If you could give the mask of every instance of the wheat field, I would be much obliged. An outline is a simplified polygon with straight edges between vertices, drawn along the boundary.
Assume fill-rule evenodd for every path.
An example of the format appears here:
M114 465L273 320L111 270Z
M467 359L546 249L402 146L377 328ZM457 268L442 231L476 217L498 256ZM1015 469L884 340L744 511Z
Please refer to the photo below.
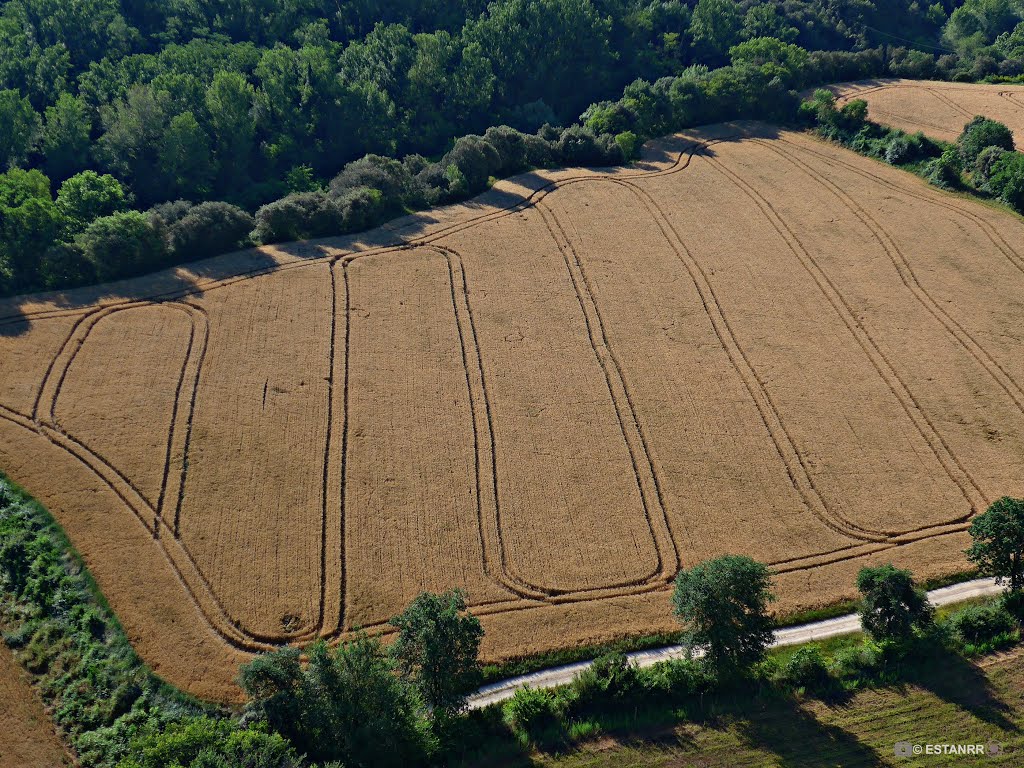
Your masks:
M932 137L949 142L956 140L971 119L980 115L1002 122L1013 131L1017 150L1024 150L1024 85L992 85L892 79L845 84L833 88L841 103L854 99L862 99L868 103L871 120L912 133L920 131Z
M962 571L969 519L1002 494L1024 496L1024 221L1013 215L938 192L911 176L803 135L746 123L714 127L651 144L639 164L622 169L533 173L511 179L466 204L406 217L365 235L247 251L96 289L8 301L0 307L0 466L48 506L79 549L143 658L168 680L203 697L232 700L237 663L279 644L344 639L359 629L387 635L387 621L420 591L461 587L484 624L486 661L673 627L667 592L678 569L724 553L748 554L772 565L781 612L814 608L852 596L856 570L890 560L924 578Z

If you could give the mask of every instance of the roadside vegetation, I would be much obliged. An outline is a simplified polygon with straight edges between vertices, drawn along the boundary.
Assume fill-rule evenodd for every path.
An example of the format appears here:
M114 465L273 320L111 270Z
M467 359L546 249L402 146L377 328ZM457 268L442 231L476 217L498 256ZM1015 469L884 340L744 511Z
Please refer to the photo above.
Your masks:
M798 106L797 90L836 81L887 76L1010 81L1023 74L1024 8L1011 0L916 2L815 2L580 0L416 3L175 3L65 2L55 14L48 0L11 0L0 11L0 186L0 295L70 287L132 276L251 245L358 232L401 213L469 198L497 179L536 167L614 165L630 158L644 139L692 126L738 118L789 120Z
M931 668L963 669L970 658L1017 645L1024 616L1024 500L1001 498L973 522L968 557L982 575L994 575L1008 586L1003 596L936 613L909 572L887 565L862 569L857 579L864 635L772 651L771 578L766 566L745 557L723 556L679 573L671 600L682 627L681 640L695 650L689 657L638 669L620 652L604 653L570 685L554 689L522 689L501 706L466 712L466 696L482 680L477 656L483 632L459 591L420 595L392 622L399 634L389 647L364 634L335 648L316 642L301 653L292 647L260 656L240 669L239 682L248 695L243 711L233 712L194 701L168 687L143 666L64 536L45 510L5 479L0 484L0 616L4 640L32 676L53 717L85 766L128 768L266 768L470 765L542 751L574 749L602 734L671 727L685 721L701 722L717 707L797 701L804 697L841 698L863 689L916 682Z

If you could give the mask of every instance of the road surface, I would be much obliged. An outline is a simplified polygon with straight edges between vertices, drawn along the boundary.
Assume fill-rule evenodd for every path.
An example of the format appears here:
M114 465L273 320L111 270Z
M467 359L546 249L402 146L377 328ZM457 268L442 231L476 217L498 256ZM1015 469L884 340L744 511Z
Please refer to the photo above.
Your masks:
M567 684L592 664L592 660L559 666L485 685L467 699L470 709L478 709L511 698L520 687L549 688ZM843 616L780 629L775 632L773 647L796 645L860 631L861 627L858 614L851 614ZM936 607L1000 593L1003 588L996 585L993 579L978 579L945 587L928 592L929 601ZM679 645L628 653L627 657L639 667L646 667L661 662L686 657L686 647ZM695 651L693 656L699 656L701 651Z

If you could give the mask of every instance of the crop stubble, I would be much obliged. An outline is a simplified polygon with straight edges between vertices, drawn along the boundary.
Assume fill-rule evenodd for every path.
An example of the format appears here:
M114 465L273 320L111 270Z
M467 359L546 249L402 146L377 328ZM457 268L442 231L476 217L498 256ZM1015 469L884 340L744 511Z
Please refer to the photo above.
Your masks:
M381 232L405 231L407 243L324 241L241 279L214 280L147 302L144 279L134 284L134 298L62 310L38 300L27 317L2 325L0 464L50 506L86 558L144 658L175 683L202 695L231 698L233 665L255 650L322 637L337 640L359 627L386 633L386 621L420 590L462 586L488 629L484 653L492 659L671 626L666 591L677 569L724 552L745 552L773 564L782 610L812 607L849 596L857 567L891 559L926 577L962 569L966 522L996 496L1024 493L1024 365L1018 328L1024 279L1024 225L1010 216L934 192L910 177L810 139L753 126L725 126L663 144L676 155L645 170L540 174L503 183L482 202L441 211L435 222L409 220Z

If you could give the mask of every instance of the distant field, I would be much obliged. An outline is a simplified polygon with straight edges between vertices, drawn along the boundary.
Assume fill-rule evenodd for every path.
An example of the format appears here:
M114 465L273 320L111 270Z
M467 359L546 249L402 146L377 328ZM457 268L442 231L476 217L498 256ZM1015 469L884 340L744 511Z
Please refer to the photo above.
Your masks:
M905 80L878 80L837 86L833 89L842 101L858 98L868 101L870 118L880 123L912 132L921 131L930 136L947 141L955 140L974 116L982 115L1006 124L1014 133L1017 150L1024 150L1024 85L985 85Z
M16 662L8 648L0 640L0 723L3 731L0 737L0 768L56 768L72 764L61 741L55 733L53 725L20 666Z
M483 653L489 661L627 634L670 630L668 586L679 568L725 552L746 553L772 564L782 611L808 609L852 596L854 575L864 564L892 560L926 577L963 570L968 519L1001 494L1024 495L1024 222L1015 216L940 193L907 174L803 136L756 126L724 126L662 142L639 167L600 173L573 170L517 177L470 203L401 220L364 236L241 253L118 285L8 303L0 321L0 465L51 509L83 555L142 656L169 680L200 695L231 699L236 665L254 651L318 638L341 639L360 626L375 632L419 590L462 586L488 632Z

